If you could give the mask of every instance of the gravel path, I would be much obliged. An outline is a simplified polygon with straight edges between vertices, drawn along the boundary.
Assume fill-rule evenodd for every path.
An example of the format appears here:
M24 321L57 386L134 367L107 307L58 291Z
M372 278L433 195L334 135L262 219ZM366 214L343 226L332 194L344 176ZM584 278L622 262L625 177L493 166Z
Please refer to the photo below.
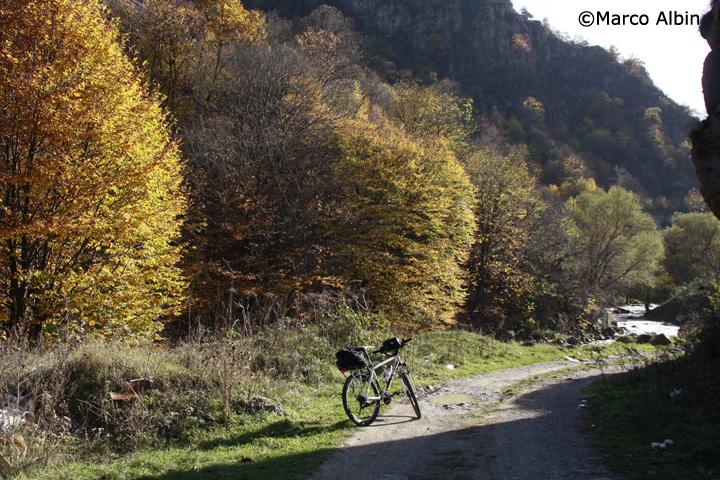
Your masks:
M566 370L579 364L570 362L552 362L476 376L453 381L437 392L421 400L422 420L413 420L411 406L402 402L383 412L373 426L360 429L311 476L310 480L339 479L407 480L454 479L525 480L533 479L606 480L615 478L597 463L583 433L582 412L586 395L582 389L600 377L597 371ZM525 392L499 404L504 391L520 382L539 376Z

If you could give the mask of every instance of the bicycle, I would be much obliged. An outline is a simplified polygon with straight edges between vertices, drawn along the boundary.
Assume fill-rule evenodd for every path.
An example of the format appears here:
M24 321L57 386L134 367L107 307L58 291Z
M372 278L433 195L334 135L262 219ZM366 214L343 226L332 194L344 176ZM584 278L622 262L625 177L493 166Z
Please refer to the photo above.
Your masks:
M343 407L349 419L358 426L368 426L376 420L382 402L388 405L396 395L405 392L414 410L417 419L421 419L421 413L414 384L407 366L400 356L400 350L412 340L407 338L401 341L396 338L385 340L379 349L371 352L366 346L348 348L337 353L337 366L343 374L349 373L343 385L342 394ZM393 381L397 375L401 378L403 389L394 392L390 392ZM371 355L383 354L388 358L376 364L373 363ZM383 369L384 389L378 374Z

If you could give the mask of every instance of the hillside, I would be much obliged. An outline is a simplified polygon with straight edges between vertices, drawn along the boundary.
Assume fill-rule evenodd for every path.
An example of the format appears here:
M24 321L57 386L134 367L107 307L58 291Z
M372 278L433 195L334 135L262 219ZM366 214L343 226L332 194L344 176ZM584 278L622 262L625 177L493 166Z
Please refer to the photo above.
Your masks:
M635 60L620 61L614 53L601 48L574 43L553 32L550 26L517 13L509 0L326 0L255 0L249 5L266 10L277 10L282 16L298 18L323 3L331 4L353 18L357 28L366 35L372 66L388 80L395 80L410 72L420 79L447 78L459 82L463 93L474 98L478 113L500 127L513 142L529 144L534 158L543 166L542 181L552 185L583 169L604 185L619 184L651 198L654 205L647 205L657 214L666 214L680 208L687 191L696 185L685 140L693 120L688 110L669 99L653 84L641 63Z

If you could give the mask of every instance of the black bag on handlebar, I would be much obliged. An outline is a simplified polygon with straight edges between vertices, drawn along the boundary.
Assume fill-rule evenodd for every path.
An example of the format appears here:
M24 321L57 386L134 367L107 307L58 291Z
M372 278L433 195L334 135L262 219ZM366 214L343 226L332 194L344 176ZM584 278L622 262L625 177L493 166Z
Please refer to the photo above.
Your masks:
M380 352L387 354L393 355L403 346L398 338L392 338L384 341L380 349Z
M344 349L336 353L336 366L342 371L360 369L367 366L367 362L364 356L361 352L350 349Z

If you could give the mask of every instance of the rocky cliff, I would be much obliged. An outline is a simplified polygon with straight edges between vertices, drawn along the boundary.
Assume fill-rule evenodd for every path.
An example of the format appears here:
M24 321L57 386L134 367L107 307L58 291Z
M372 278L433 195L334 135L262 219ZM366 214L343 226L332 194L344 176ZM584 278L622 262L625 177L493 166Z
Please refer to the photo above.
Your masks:
M720 219L720 117L716 114L708 118L703 124L693 132L693 143L692 156L698 178L701 186L700 190L706 202L716 217ZM720 27L720 2L713 0L712 5L712 11L716 32ZM716 72L704 72L704 76L718 73Z

